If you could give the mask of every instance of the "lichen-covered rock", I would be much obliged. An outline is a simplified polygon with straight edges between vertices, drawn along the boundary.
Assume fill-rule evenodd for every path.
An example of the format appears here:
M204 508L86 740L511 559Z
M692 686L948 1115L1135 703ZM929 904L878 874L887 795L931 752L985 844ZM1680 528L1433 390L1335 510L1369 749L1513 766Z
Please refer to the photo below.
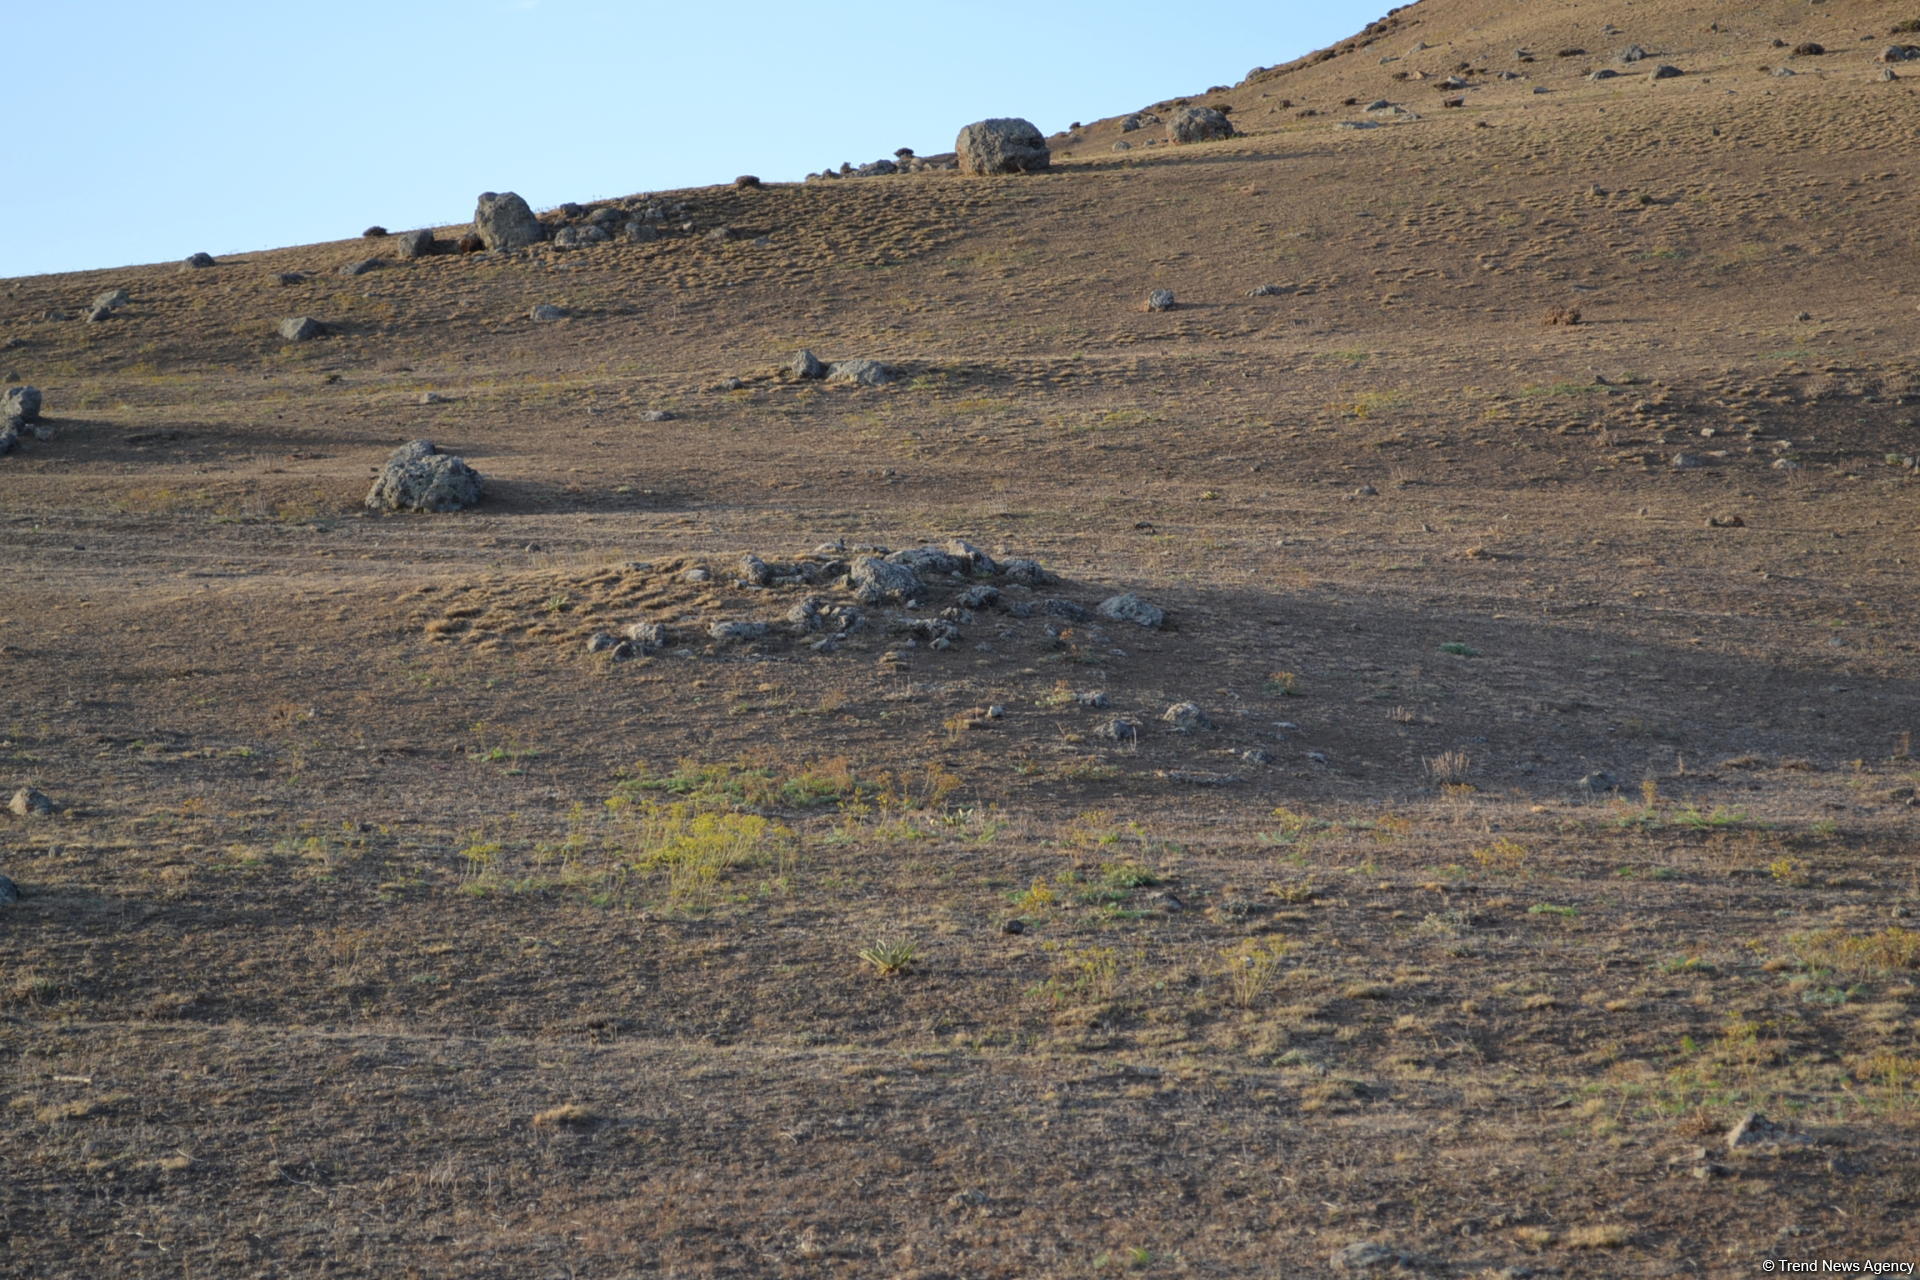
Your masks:
M544 236L544 230L523 198L512 192L501 193L487 192L479 196L473 221L473 229L486 249L498 251L514 249L539 242Z
M437 243L431 231L424 229L417 229L400 234L395 241L395 251L400 258L412 259L431 255L437 250Z
M801 349L786 366L794 376L804 380L812 380L825 379L829 368L808 349Z
M707 629L710 637L716 641L727 642L748 642L765 638L771 630L770 626L763 622L745 621L719 621L710 624Z
M967 560L936 547L924 546L895 551L884 558L890 563L906 566L920 576L962 574L968 570L970 564Z
M1144 309L1150 312L1164 312L1173 309L1176 304L1175 294L1170 290L1162 288L1151 291L1144 305Z
M1036 561L1028 558L1013 558L999 564L1000 573L1007 581L1029 587L1038 587L1052 582L1055 578Z
M833 362L828 368L826 378L832 382L850 382L863 386L877 386L893 381L892 371L883 363L868 358Z
M603 226L589 224L585 225L563 227L553 235L552 241L555 245L563 247L581 247L593 244L607 243L612 239L609 233Z
M54 810L53 802L45 795L36 789L29 787L23 787L16 791L11 798L8 809L15 815L22 817L50 817Z
M1045 170L1050 167L1051 155L1044 136L1030 121L1018 118L995 118L968 124L957 135L955 151L961 172L979 175L1025 173Z
M371 511L450 511L472 506L480 500L483 492L482 478L461 458L440 452L430 441L414 440L396 450L377 477L364 503Z
M565 308L550 304L537 304L529 310L529 318L535 322L549 322L567 318L571 313Z
M917 574L909 567L871 556L863 556L853 561L848 572L850 584L857 598L863 603L871 605L886 602L902 603L919 598L924 593L924 586Z
M942 549L947 553L965 562L968 571L976 575L991 576L999 572L999 566L987 552L963 538L948 540Z
M6 388L4 394L0 399L0 419L17 419L28 424L40 421L43 402L41 390L29 385L14 385Z
M1168 724L1175 732L1187 733L1213 728L1213 723L1203 710L1195 703L1188 701L1172 704L1161 716L1162 721Z
M311 316L287 317L278 323L278 335L287 342L307 341L320 337L326 332L325 326Z
M1165 610L1131 593L1109 597L1098 606L1097 611L1101 616L1112 620L1130 622L1143 627L1158 628L1164 624L1166 617Z
M1187 144L1231 138L1234 132L1232 125L1225 114L1211 107L1189 107L1180 111L1166 122L1168 141L1177 144Z
M671 635L665 625L656 621L645 621L632 624L626 629L626 638L641 654L649 654L665 649L671 642Z

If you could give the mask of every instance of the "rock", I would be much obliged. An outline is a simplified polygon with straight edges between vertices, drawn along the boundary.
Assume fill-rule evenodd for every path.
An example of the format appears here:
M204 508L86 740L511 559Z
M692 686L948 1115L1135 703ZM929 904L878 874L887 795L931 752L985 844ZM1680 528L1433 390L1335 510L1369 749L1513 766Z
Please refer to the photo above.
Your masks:
M1284 291L1280 286L1269 284L1262 284L1248 291L1247 297L1260 297L1281 296Z
M1054 582L1054 576L1043 568L1037 561L1026 558L1013 558L1000 564L1000 573L1007 581L1029 587L1037 587Z
M1198 705L1188 700L1171 705L1160 718L1176 732L1185 733L1214 728L1212 721Z
M1794 46L1791 50L1791 56L1822 56L1827 50L1819 42L1807 41Z
M906 548L883 557L890 563L905 566L919 575L960 575L966 573L971 566L967 560L936 547L925 546L916 548Z
M54 811L54 806L50 798L36 789L29 787L24 787L17 790L10 800L9 811L19 817L49 817Z
M1132 150L1132 144L1124 140L1119 140L1112 144L1111 150L1115 152L1125 152Z
M16 884L8 877L0 874L0 905L9 905L19 901L20 895Z
M738 621L721 621L712 623L707 628L708 634L713 640L725 642L748 642L765 638L771 630L769 624L762 622Z
M980 610L1000 602L1001 596L999 589L989 584L976 584L967 588L956 597L958 607L969 610Z
M1005 935L1016 936L1024 934L1026 930L1026 926L1024 922L1016 918L1009 918L1001 923L1000 932Z
M324 324L309 316L287 317L279 322L277 330L282 339L289 342L309 341L325 334L326 328Z
M1073 601L1060 598L1053 598L1041 602L1040 611L1047 616L1065 619L1070 622L1085 622L1092 616L1086 608Z
M792 606L784 616L785 622L801 635L827 630L829 625L828 616L821 610L821 602L815 597L809 596Z
M1159 628L1166 620L1165 610L1132 593L1126 593L1108 598L1098 605L1097 612L1103 617L1116 621L1130 622L1146 628Z
M1707 521L1707 526L1711 528L1745 528L1745 522L1742 516L1736 513L1723 513L1710 516Z
M430 230L420 229L402 233L395 241L395 249L398 256L403 259L412 259L431 255L437 250L437 242Z
M447 403L448 397L440 393L430 391L422 392L418 402L423 405L429 405Z
M605 228L598 225L589 224L563 227L553 235L552 242L558 247L581 247L593 244L608 243L612 237Z
M1174 144L1188 144L1232 138L1234 130L1226 115L1211 107L1188 107L1174 114L1166 123L1167 139Z
M1603 81L1618 78L1620 73L1610 68L1599 68L1588 74L1585 78L1591 82Z
M386 264L379 256L350 263L340 268L339 273L344 276L360 276L382 268Z
M883 159L858 166L854 172L854 176L865 177L891 175L899 172L899 165L892 160Z
M733 184L734 188L739 190L756 189L762 187L762 182L760 178L754 175L740 175L734 179Z
M991 576L999 572L999 566L984 550L964 539L949 539L941 549L946 553L964 562L965 571L982 576Z
M1242 761L1249 764L1262 766L1271 765L1274 760L1273 755L1265 749L1257 748L1243 750L1240 757Z
M95 297L90 305L93 310L102 310L113 311L128 305L131 301L130 296L125 289L117 288L103 292Z
M0 419L16 419L29 424L40 421L43 402L43 396L39 389L30 385L14 385L6 388L0 396Z
M1123 717L1116 717L1103 724L1097 731L1098 736L1111 741L1126 743L1136 742L1139 736L1140 726L1137 721Z
M1130 115L1122 120L1121 127L1123 133L1136 131L1151 125L1157 125L1162 123L1161 118L1152 113L1144 112Z
M741 559L739 568L742 579L755 586L764 587L771 584L775 575L773 567L756 555L747 552Z
M1030 121L1018 118L994 118L970 124L961 129L956 139L955 151L959 169L965 173L979 175L1026 173L1047 170L1052 157L1044 136Z
M1703 456L1684 452L1673 454L1669 462L1670 467L1677 470L1684 469L1698 469L1707 466L1707 461Z
M647 223L635 221L626 224L621 233L622 241L628 243L645 243L655 241L661 237L657 227Z
M668 410L650 410L642 413L640 419L646 422L664 422L676 420L677 415Z
M1176 302L1174 293L1166 289L1155 289L1148 295L1143 309L1149 312L1164 312L1174 309Z
M665 649L671 642L671 636L664 624L653 621L632 623L625 631L625 638L642 654L652 653Z
M1623 63L1635 63L1648 57L1648 51L1636 43L1629 46L1619 54L1619 60Z
M293 271L289 272L277 273L274 278L276 283L284 287L297 285L306 282L310 277L304 272Z
M1726 1144L1729 1150L1737 1150L1744 1147L1778 1144L1788 1137L1787 1131L1758 1112L1749 1112L1726 1133Z
M1399 1267L1408 1260L1408 1255L1373 1242L1356 1242L1335 1252L1329 1260L1330 1267L1339 1272L1367 1272Z
M924 586L916 573L909 567L871 556L865 556L854 560L848 571L849 582L858 600L869 605L887 602L903 603L916 599L924 593Z
M1797 74L1794 70L1783 65L1775 67L1771 73L1771 75L1777 78L1784 78L1791 77Z
M94 307L88 313L86 318L88 323L98 323L103 322L111 318L113 314L113 309L105 307Z
M1651 81L1656 81L1680 77L1685 74L1678 68L1669 64L1661 64L1653 69L1650 75Z
M1078 706L1089 709L1106 709L1109 705L1109 698L1104 690L1079 691L1075 696L1075 701Z
M586 652L593 653L613 650L620 642L612 635L603 631L597 631L591 634L586 644Z
M548 322L567 318L571 313L566 309L552 304L537 304L529 310L529 319L535 322Z
M365 498L365 506L371 511L451 511L474 505L482 498L483 480L462 458L442 453L427 440L414 440L394 451Z
M485 192L479 196L473 221L473 231L487 250L506 251L537 243L544 238L544 230L523 198L512 192L501 193Z
M1597 771L1582 777L1577 784L1580 789L1589 793L1600 794L1619 790L1619 784L1612 775L1604 771Z
M182 261L181 270L190 270L211 268L217 265L217 261L210 255L204 252L197 252Z
M795 376L804 380L813 380L824 379L827 375L827 366L817 358L810 349L802 349L792 359L786 368Z
M893 381L892 371L883 363L868 358L833 362L828 367L826 377L830 382L851 382L863 386L877 386Z

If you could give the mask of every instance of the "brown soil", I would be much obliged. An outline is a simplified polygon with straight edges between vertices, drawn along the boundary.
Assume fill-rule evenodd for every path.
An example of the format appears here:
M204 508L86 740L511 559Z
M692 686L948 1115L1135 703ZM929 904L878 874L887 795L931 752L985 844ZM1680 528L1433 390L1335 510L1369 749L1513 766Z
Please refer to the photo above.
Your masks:
M1873 63L1902 5L1423 2L1332 54L1188 100L1230 106L1242 138L1175 149L1102 121L1057 144L1053 173L991 181L939 174L677 193L697 231L646 244L427 257L348 278L362 238L222 260L6 281L0 369L43 389L51 434L1 459L0 779L53 796L54 818L0 817L0 867L23 895L0 912L0 1272L25 1276L1331 1275L1335 1250L1374 1240L1422 1275L1752 1276L1763 1258L1920 1260L1920 871L1914 860L1916 334L1914 88ZM906 548L957 537L1061 577L970 614L950 649L926 641L963 582L821 650L782 629L751 643L710 640L708 621L780 621L800 598L852 604L840 587L739 585L741 554L789 562L827 541ZM488 499L465 514L375 518L358 504L388 450L424 435L486 475ZM797 348L894 365L884 388L802 382L780 367ZM646 618L677 624L668 650L617 662L585 642ZM1160 630L1075 613L1126 590L1170 611ZM1751 1110L1786 1127L1786 1141L1729 1150L1720 1135ZM318 317L329 337L283 345L276 323ZM1194 701L1212 727L1178 733L1161 712ZM86 304L112 286L133 302L95 325ZM1434 84L1459 73L1467 105L1443 113ZM1419 120L1340 104L1398 101Z

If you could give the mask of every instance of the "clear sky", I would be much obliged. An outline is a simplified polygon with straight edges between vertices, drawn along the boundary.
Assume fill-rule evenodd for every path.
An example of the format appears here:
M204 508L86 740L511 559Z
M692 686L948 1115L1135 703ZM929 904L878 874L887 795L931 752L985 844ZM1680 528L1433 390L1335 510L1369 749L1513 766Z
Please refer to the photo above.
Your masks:
M481 190L517 190L535 207L724 181L744 172L784 182L829 165L878 159L905 145L927 154L950 150L958 127L985 116L1025 116L1047 132L1224 83L1333 42L1385 13L1393 0L1228 0L1080 3L660 3L612 0L183 0L62 0L17 6L5 25L16 82L7 113L10 181L0 203L0 277L114 266L348 238L374 223L396 230L467 220Z

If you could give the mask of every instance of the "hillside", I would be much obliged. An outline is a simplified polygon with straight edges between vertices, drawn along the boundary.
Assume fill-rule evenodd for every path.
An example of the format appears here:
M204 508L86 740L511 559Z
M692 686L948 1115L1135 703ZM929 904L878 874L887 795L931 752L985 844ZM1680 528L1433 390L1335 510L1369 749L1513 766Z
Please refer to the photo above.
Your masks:
M1158 123L1102 119L1055 138L1051 171L996 179L937 172L651 193L580 209L522 191L551 225L645 226L633 241L400 258L392 236L0 283L0 375L43 391L45 427L0 459L1 783L44 792L52 814L0 815L0 1060L15 1121L0 1132L0 1272L33 1276L338 1275L1751 1275L1762 1258L1920 1258L1919 880L1913 863L1916 495L1920 64L1878 60L1920 10L1877 3L1420 0L1329 51L1150 105L1229 107L1235 138L1175 147ZM375 516L361 502L389 452L419 437L469 461L487 488L471 511ZM865 554L940 546L912 607L838 577ZM800 379L786 366L798 350L891 366L885 386ZM1124 593L1166 610L1158 627L1101 612ZM305 315L327 332L291 343L276 326Z

